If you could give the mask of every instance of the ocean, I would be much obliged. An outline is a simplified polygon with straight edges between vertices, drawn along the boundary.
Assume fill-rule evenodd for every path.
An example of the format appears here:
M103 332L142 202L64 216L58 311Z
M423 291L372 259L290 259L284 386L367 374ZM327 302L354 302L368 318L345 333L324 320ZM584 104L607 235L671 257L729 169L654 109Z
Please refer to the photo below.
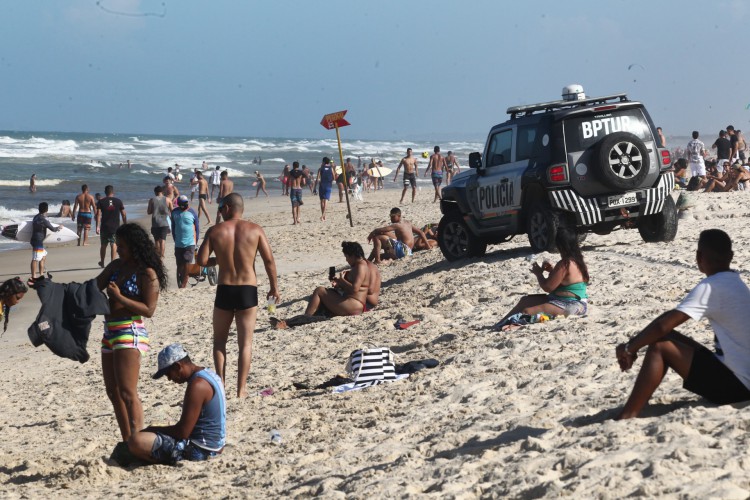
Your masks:
M254 197L256 188L251 186L257 169L265 176L270 196L280 196L281 183L277 180L285 165L297 161L316 172L323 157L327 156L340 163L336 139L317 139L261 138L39 132L0 132L0 226L31 218L38 212L37 205L43 201L48 202L51 221L73 227L73 223L54 217L64 199L72 202L83 184L88 184L91 194L103 193L105 185L113 184L116 196L122 199L130 217L145 216L145 207L156 185L161 184L168 167L178 164L184 180L177 185L181 192L189 193L189 180L194 169L207 162L212 170L218 165L234 180L235 190L244 196ZM432 151L434 143L400 141L351 140L342 142L344 158L351 157L356 166L359 161L382 160L384 166L395 169L408 147L413 148L415 155ZM482 139L476 142L439 143L443 152L453 151L462 167L467 164L469 152L482 150ZM17 242L0 237L0 251L18 246ZM37 193L29 193L29 178L36 173ZM386 188L400 188L402 184L385 181ZM419 184L430 187L430 179L420 177ZM125 165L129 159L132 165L129 171ZM420 169L426 167L426 161L421 160Z

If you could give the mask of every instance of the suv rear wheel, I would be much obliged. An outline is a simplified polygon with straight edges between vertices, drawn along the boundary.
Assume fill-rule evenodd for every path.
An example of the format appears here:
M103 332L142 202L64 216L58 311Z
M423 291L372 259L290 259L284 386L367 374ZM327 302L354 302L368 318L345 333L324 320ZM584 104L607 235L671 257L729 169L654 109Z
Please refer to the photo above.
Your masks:
M647 175L650 167L649 152L643 141L633 134L624 132L618 132L606 136L600 143L598 154L598 158L601 170L601 182L615 190L631 190L640 186Z
M646 242L656 242L673 241L676 235L678 227L678 217L675 203L671 195L668 194L662 211L656 214L644 216L638 218L638 230L642 238Z
M547 251L552 252L556 252L556 246L555 242L557 231L561 221L561 214L558 212L549 208L546 204L538 203L531 207L527 220L527 232L532 251L536 253Z
M441 250L446 259L450 261L454 261L468 257L478 257L482 256L486 253L487 243L482 240L471 233L462 216L458 212L451 211L443 216L440 221L438 228L438 243Z

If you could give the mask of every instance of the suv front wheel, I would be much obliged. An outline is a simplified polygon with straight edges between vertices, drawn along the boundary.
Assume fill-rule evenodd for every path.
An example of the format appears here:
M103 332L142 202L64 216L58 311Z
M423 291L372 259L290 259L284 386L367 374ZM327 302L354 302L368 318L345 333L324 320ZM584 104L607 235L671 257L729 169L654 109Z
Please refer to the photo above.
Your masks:
M482 256L486 253L487 243L474 235L467 226L462 216L458 213L453 211L444 215L441 219L438 228L438 236L437 238L440 249L447 260L454 261L468 257L478 257Z
M646 242L664 242L673 241L676 235L678 227L678 217L675 203L671 195L668 195L665 200L664 206L662 211L656 214L644 216L638 218L638 230L642 238Z

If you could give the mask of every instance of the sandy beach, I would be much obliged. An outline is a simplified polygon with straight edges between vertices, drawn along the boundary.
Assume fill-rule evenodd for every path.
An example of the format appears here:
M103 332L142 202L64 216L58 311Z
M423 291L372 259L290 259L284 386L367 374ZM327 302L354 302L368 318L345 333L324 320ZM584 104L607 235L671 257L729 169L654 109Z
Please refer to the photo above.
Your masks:
M587 317L559 319L503 334L490 329L524 294L540 292L526 258L531 252L525 235L489 248L485 258L448 263L437 248L382 267L383 287L379 308L366 314L279 331L270 328L267 311L260 310L254 341L248 400L234 398L237 346L231 332L227 381L227 445L222 455L207 462L123 468L107 459L120 436L101 378L99 318L94 323L88 349L92 359L83 365L53 356L45 347L33 348L25 334L40 305L33 291L13 310L8 331L0 340L0 358L5 368L0 375L0 496L8 498L137 496L151 498L180 495L189 498L224 497L405 497L618 498L629 496L684 498L748 498L750 491L746 405L715 406L682 389L680 377L670 371L641 418L623 422L610 420L628 397L636 373L619 371L613 349L662 312L675 306L702 277L695 264L695 246L700 230L721 227L734 239L734 267L748 281L750 194L734 192L722 194L694 194L697 205L684 214L674 243L644 244L636 230L618 231L606 236L589 235L583 247L591 278L591 306ZM389 208L397 205L416 226L440 220L430 189L422 189L415 203L398 204L399 191L365 193L365 201L352 203L354 227L349 227L344 204L332 203L328 221L320 222L317 198L305 192L301 226L292 227L288 197L248 199L245 216L265 227L279 268L282 299L276 315L284 317L302 313L312 290L327 283L327 266L345 266L339 243L356 239L368 252L367 233L388 221ZM175 288L172 244L168 241L166 261L170 270L170 290L161 295L155 316L147 322L153 350L142 359L139 389L147 423L174 423L179 417L184 387L152 378L159 349L173 342L182 342L196 363L211 367L211 325L214 289L205 282L181 291ZM315 386L343 373L348 354L365 343L392 347L398 363L435 357L441 365L396 382L340 395L324 389L296 389L294 383ZM90 247L51 247L48 266L56 282L83 281L98 275L98 239ZM0 279L28 275L29 251L0 253ZM709 346L713 337L707 322L688 322L680 331ZM422 321L402 332L392 325L399 318ZM269 290L261 263L257 265L260 293ZM271 444L270 429L280 430L282 445ZM256 395L265 388L274 388L271 396ZM557 255L543 254L537 258L556 261Z

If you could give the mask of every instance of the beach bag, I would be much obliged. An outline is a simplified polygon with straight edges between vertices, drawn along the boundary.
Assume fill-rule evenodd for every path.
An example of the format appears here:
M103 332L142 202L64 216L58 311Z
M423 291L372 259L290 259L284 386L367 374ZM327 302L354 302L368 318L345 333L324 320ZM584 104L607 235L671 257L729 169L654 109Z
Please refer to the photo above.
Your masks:
M354 381L355 386L364 385L375 385L384 382L396 380L394 356L389 347L383 347L367 346L356 350L351 353L346 366L346 370L349 376Z

